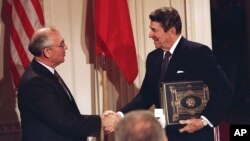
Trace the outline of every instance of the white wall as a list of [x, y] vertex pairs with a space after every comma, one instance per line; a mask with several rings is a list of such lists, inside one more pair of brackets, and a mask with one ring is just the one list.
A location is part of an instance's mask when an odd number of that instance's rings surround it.
[[65, 60], [67, 60], [57, 68], [70, 89], [75, 98], [78, 105], [82, 113], [91, 114], [91, 96], [93, 93], [91, 90], [91, 69], [92, 65], [87, 63], [87, 59], [88, 55], [84, 52], [85, 44], [81, 42], [84, 41], [82, 34], [85, 32], [85, 23], [83, 18], [85, 18], [86, 0], [44, 0], [44, 10], [45, 14], [44, 14], [47, 27], [48, 26], [54, 26], [60, 30], [65, 39], [66, 43], [69, 47], [66, 56]]

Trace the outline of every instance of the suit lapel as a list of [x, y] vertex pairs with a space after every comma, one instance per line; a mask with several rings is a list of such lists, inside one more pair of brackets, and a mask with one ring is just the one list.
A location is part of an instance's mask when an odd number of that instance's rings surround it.
[[[57, 79], [49, 70], [39, 63], [37, 61], [33, 60], [31, 63], [31, 65], [30, 65], [35, 72], [39, 75], [45, 77], [50, 80], [54, 82], [54, 83], [58, 83], [58, 85], [60, 85], [58, 81], [57, 80]], [[69, 94], [71, 97], [71, 102], [73, 105], [78, 111], [79, 113], [79, 110], [73, 97], [70, 91], [66, 85], [67, 91], [68, 89]], [[68, 98], [68, 95], [65, 91], [64, 93]], [[70, 102], [70, 99], [69, 100]]]
[[184, 43], [186, 39], [182, 37], [178, 44], [177, 44], [176, 48], [173, 53], [168, 66], [168, 70], [165, 72], [167, 73], [165, 79], [164, 79], [166, 82], [174, 80], [177, 72], [178, 70], [181, 66], [183, 62], [183, 58], [185, 58], [185, 52], [183, 48], [184, 48]]
[[31, 66], [32, 68], [35, 72], [36, 73], [40, 76], [42, 76], [54, 81], [56, 81], [56, 78], [55, 77], [49, 70], [39, 63], [37, 61], [33, 60], [31, 63]]

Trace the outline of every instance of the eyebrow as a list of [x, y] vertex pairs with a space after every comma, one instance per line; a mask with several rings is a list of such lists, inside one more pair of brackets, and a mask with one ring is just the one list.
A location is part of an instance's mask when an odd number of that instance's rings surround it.
[[151, 28], [151, 27], [149, 28], [153, 31], [157, 31], [159, 30], [155, 28]]

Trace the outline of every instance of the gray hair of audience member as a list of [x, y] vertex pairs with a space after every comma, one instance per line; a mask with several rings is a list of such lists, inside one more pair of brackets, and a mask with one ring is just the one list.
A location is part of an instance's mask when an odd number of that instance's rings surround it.
[[150, 14], [149, 17], [151, 21], [155, 21], [161, 23], [162, 26], [165, 32], [169, 30], [172, 26], [173, 27], [176, 29], [176, 33], [179, 34], [181, 34], [182, 26], [182, 24], [180, 16], [178, 12], [175, 8], [171, 7], [164, 7], [157, 9]]
[[50, 40], [49, 36], [49, 32], [57, 32], [59, 31], [54, 28], [50, 27], [45, 27], [41, 28], [36, 31], [35, 31], [29, 44], [28, 48], [32, 55], [36, 56], [40, 56], [42, 55], [42, 51], [44, 48], [48, 48], [52, 46], [53, 44], [54, 43]]
[[118, 124], [115, 131], [115, 140], [118, 141], [162, 141], [167, 140], [167, 138], [165, 132], [162, 127], [158, 121], [151, 112], [145, 110], [140, 110], [138, 111], [134, 111], [130, 112], [127, 114], [125, 116]]

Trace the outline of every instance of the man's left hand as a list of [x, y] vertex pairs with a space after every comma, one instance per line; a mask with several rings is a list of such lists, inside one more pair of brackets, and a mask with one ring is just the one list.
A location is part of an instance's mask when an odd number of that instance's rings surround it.
[[204, 127], [202, 119], [198, 118], [200, 119], [194, 119], [180, 120], [179, 123], [186, 126], [182, 127], [184, 128], [179, 129], [180, 134], [181, 133], [185, 132], [192, 133], [197, 132], [195, 131], [199, 130]]

